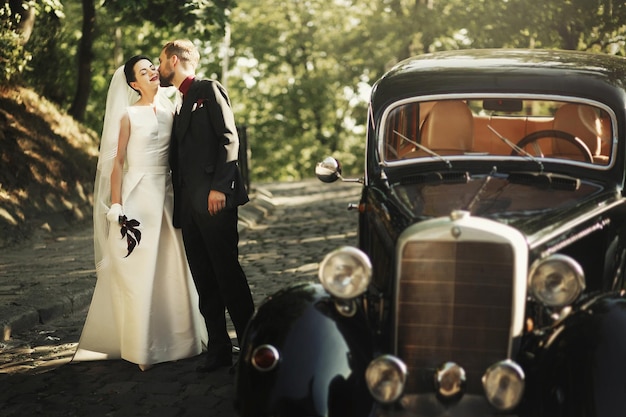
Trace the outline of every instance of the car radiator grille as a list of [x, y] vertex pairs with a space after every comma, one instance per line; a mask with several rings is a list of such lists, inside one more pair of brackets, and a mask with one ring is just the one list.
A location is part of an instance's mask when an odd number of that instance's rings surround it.
[[450, 242], [408, 241], [403, 250], [398, 291], [397, 322], [397, 353], [407, 363], [409, 375], [406, 392], [417, 392], [432, 391], [434, 370], [444, 362], [453, 361], [466, 370], [468, 392], [482, 392], [480, 379], [488, 366], [507, 357], [513, 292], [513, 250], [508, 244], [485, 242]]

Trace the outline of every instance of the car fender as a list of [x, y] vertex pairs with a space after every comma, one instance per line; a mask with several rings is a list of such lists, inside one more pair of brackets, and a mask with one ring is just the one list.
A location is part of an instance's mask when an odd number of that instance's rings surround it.
[[[264, 415], [292, 417], [303, 416], [360, 416], [368, 414], [372, 401], [364, 380], [365, 369], [372, 358], [372, 340], [363, 311], [355, 304], [356, 310], [343, 314], [339, 311], [333, 298], [318, 284], [302, 284], [285, 289], [268, 298], [258, 309], [247, 328], [241, 350], [236, 379], [235, 405], [241, 416]], [[264, 372], [256, 369], [252, 363], [252, 355], [255, 348], [266, 344], [275, 347], [279, 354], [279, 360], [275, 368]]]
[[618, 294], [598, 296], [564, 319], [545, 340], [529, 376], [528, 385], [539, 398], [535, 404], [541, 404], [542, 410], [535, 415], [566, 416], [570, 417], [595, 415], [600, 416], [621, 415], [626, 408], [626, 350], [626, 299]]

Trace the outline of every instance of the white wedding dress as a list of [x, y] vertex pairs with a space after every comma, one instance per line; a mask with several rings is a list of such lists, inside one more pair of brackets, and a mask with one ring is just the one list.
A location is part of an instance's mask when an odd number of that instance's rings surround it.
[[198, 296], [187, 264], [180, 231], [172, 226], [173, 195], [168, 162], [168, 152], [172, 122], [172, 113], [158, 107], [146, 106], [130, 106], [127, 110], [131, 123], [131, 133], [127, 148], [127, 168], [123, 176], [122, 199], [125, 216], [140, 222], [141, 241], [128, 256], [127, 240], [121, 236], [119, 225], [111, 224], [109, 229], [106, 254], [98, 268], [98, 276], [92, 300], [80, 340], [73, 361], [123, 359], [136, 364], [148, 365], [190, 357], [201, 353], [207, 342], [207, 331], [198, 307]]

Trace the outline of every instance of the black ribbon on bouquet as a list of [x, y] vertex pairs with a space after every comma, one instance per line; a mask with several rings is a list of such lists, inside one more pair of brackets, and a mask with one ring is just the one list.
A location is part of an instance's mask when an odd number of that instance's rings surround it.
[[140, 243], [141, 239], [141, 231], [136, 228], [141, 224], [138, 220], [133, 219], [129, 219], [124, 215], [119, 217], [119, 223], [121, 227], [121, 233], [122, 239], [126, 238], [127, 242], [127, 248], [128, 252], [125, 257], [128, 257], [133, 251], [136, 246]]

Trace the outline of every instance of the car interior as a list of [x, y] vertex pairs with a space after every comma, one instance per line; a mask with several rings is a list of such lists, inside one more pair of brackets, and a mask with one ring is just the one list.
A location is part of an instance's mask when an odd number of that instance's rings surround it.
[[604, 109], [585, 103], [558, 101], [547, 99], [473, 98], [466, 100], [461, 99], [405, 103], [394, 108], [387, 116], [384, 133], [384, 157], [388, 162], [414, 158], [457, 155], [492, 155], [499, 156], [524, 155], [580, 161], [606, 166], [610, 160], [611, 145], [613, 136], [610, 116]]

